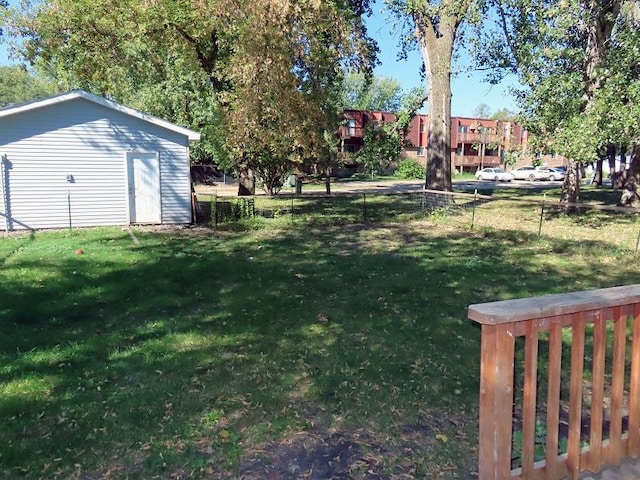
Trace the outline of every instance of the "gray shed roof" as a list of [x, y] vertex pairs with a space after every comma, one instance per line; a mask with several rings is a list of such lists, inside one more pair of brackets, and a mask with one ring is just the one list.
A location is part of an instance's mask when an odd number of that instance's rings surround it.
[[0, 109], [0, 118], [7, 117], [16, 114], [41, 108], [79, 98], [84, 99], [105, 107], [125, 114], [142, 120], [180, 134], [187, 136], [189, 140], [195, 141], [200, 139], [199, 133], [172, 123], [125, 106], [118, 103], [90, 93], [82, 90], [75, 90], [70, 92], [5, 107]]

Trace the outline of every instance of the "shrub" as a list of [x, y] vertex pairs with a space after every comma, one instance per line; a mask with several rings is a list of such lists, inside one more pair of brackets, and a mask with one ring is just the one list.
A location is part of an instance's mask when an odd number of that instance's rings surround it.
[[407, 179], [422, 179], [425, 175], [425, 171], [424, 167], [414, 160], [405, 158], [400, 161], [396, 170], [395, 175], [400, 178]]

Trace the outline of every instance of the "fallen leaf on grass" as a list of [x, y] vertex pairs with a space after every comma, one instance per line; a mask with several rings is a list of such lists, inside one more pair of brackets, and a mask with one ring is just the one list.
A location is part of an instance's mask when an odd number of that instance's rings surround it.
[[445, 443], [448, 441], [448, 437], [446, 435], [442, 434], [437, 434], [436, 433], [435, 438], [443, 443]]

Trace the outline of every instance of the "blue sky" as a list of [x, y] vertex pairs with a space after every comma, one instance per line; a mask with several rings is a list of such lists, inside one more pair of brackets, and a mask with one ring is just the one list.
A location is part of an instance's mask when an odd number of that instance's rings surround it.
[[[392, 22], [387, 18], [387, 14], [383, 12], [381, 0], [377, 0], [374, 6], [374, 16], [367, 20], [369, 33], [378, 43], [380, 49], [379, 58], [381, 65], [375, 69], [376, 75], [393, 78], [399, 81], [406, 91], [424, 82], [420, 77], [422, 58], [418, 51], [411, 52], [406, 60], [398, 60], [399, 44], [399, 34], [392, 31]], [[455, 76], [452, 81], [452, 116], [472, 116], [474, 111], [479, 104], [487, 104], [492, 112], [504, 108], [517, 111], [513, 97], [508, 94], [508, 87], [512, 84], [508, 81], [498, 85], [490, 85], [482, 81], [482, 74], [476, 73], [462, 73]], [[7, 54], [6, 46], [0, 43], [0, 64], [11, 63]], [[10, 0], [9, 4], [16, 4], [18, 0]]]

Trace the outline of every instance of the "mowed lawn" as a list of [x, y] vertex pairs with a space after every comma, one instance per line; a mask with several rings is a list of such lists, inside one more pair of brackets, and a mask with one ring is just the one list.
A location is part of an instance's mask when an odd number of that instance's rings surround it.
[[206, 229], [133, 229], [134, 236], [120, 228], [43, 232], [0, 237], [0, 478], [172, 478], [475, 478], [480, 330], [465, 316], [468, 304], [510, 298], [639, 283], [638, 262], [633, 251], [596, 242], [556, 239], [511, 231], [470, 231], [428, 219], [408, 223], [311, 228], [259, 228], [243, 232]]

